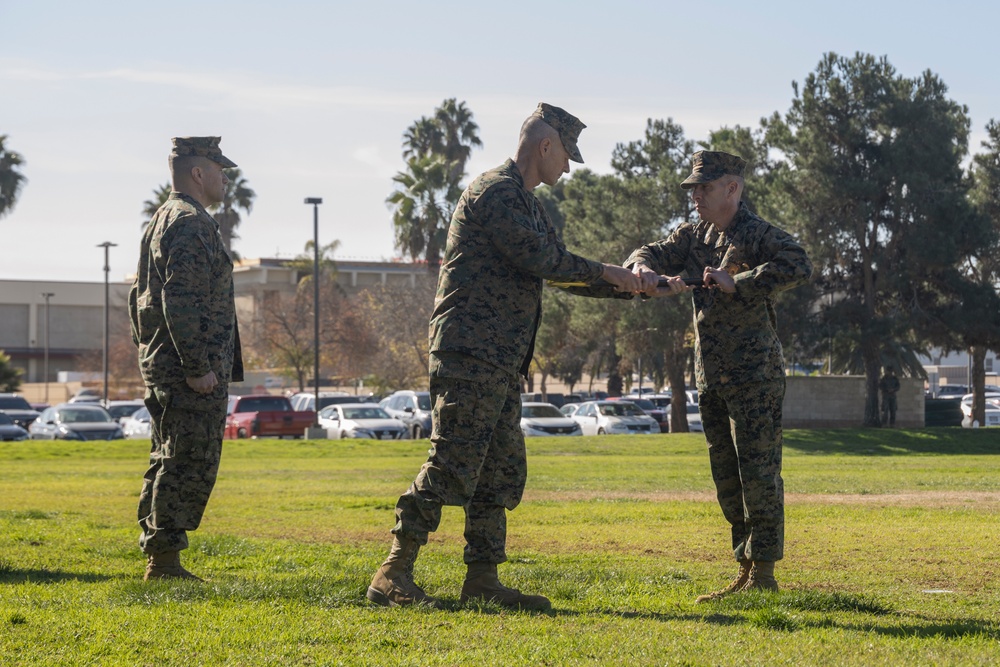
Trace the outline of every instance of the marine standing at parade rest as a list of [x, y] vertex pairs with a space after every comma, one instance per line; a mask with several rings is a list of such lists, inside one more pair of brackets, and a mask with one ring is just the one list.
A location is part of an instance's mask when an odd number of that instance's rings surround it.
[[[813, 268], [804, 250], [790, 235], [752, 213], [742, 199], [745, 159], [719, 151], [699, 151], [693, 155], [693, 171], [680, 187], [689, 190], [701, 222], [682, 224], [666, 239], [637, 248], [626, 263], [643, 279], [643, 291], [650, 296], [674, 295], [692, 290], [695, 322], [695, 369], [700, 408], [718, 500], [731, 528], [733, 553], [739, 565], [736, 579], [724, 589], [698, 598], [700, 603], [736, 592], [755, 589], [778, 590], [773, 565], [783, 557], [784, 523], [782, 464], [782, 405], [785, 389], [784, 363], [776, 326], [774, 294], [808, 281]], [[705, 287], [686, 286], [681, 276], [702, 277]], [[659, 276], [669, 278], [669, 286], [657, 289]]]
[[896, 418], [897, 406], [897, 395], [901, 385], [894, 368], [890, 367], [886, 367], [883, 375], [880, 379], [878, 385], [881, 395], [882, 402], [881, 409], [881, 424], [884, 426], [894, 427]]
[[145, 403], [151, 417], [151, 453], [139, 500], [140, 549], [148, 556], [145, 579], [174, 578], [199, 579], [180, 565], [179, 553], [188, 547], [188, 532], [198, 528], [216, 480], [221, 454], [230, 382], [244, 379], [234, 300], [233, 264], [219, 232], [219, 225], [205, 209], [224, 200], [228, 178], [222, 169], [236, 167], [219, 149], [220, 137], [175, 137], [169, 159], [173, 191], [148, 223], [142, 238], [136, 278], [128, 297], [133, 341], [138, 347], [139, 364], [146, 388]]
[[567, 251], [533, 190], [541, 183], [552, 186], [569, 170], [569, 160], [583, 162], [576, 142], [585, 124], [562, 109], [542, 103], [522, 125], [515, 157], [475, 178], [462, 195], [451, 221], [429, 329], [429, 376], [433, 425], [430, 455], [407, 492], [398, 499], [391, 554], [374, 575], [366, 597], [379, 605], [440, 604], [413, 582], [413, 566], [419, 550], [439, 525], [443, 505], [462, 506], [466, 512], [464, 561], [468, 566], [460, 600], [491, 600], [506, 607], [544, 610], [551, 607], [545, 596], [522, 594], [499, 583], [497, 565], [506, 561], [506, 512], [519, 505], [527, 476], [525, 444], [520, 427], [521, 404], [518, 375], [527, 375], [540, 318], [543, 279], [591, 282], [602, 277], [622, 291], [638, 292], [639, 278], [628, 269], [583, 258]]

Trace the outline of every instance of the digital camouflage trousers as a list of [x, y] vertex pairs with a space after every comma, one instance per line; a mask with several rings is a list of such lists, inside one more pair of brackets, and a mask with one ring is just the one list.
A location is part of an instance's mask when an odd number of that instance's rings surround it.
[[189, 388], [171, 389], [156, 387], [147, 390], [144, 402], [151, 415], [151, 448], [148, 468], [145, 474], [138, 506], [138, 521], [142, 531], [139, 542], [142, 551], [149, 554], [183, 550], [188, 547], [187, 532], [198, 528], [216, 480], [220, 462], [226, 415], [226, 402], [199, 400]]
[[784, 531], [784, 497], [782, 476], [782, 405], [785, 389], [784, 377], [775, 380], [699, 392], [699, 405], [708, 446], [711, 469], [722, 511], [731, 526], [733, 552], [737, 560], [777, 561], [783, 557]]
[[527, 477], [526, 450], [520, 426], [521, 402], [517, 378], [492, 366], [461, 355], [450, 354], [432, 357], [430, 384], [433, 424], [429, 456], [407, 492], [400, 497], [396, 506], [396, 525], [391, 532], [425, 544], [429, 533], [438, 529], [443, 505], [462, 506], [466, 512], [464, 562], [506, 562], [506, 511], [514, 509], [520, 502]]

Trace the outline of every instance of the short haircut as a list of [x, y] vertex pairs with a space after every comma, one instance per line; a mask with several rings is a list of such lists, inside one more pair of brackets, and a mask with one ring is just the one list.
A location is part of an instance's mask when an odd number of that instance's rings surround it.
[[187, 156], [169, 155], [169, 166], [172, 174], [175, 178], [179, 175], [189, 176], [191, 171], [194, 167], [203, 166], [206, 162], [210, 162], [209, 158], [198, 156]]
[[519, 145], [523, 145], [527, 143], [536, 144], [546, 138], [558, 140], [558, 132], [539, 117], [532, 115], [525, 120], [521, 127], [519, 138]]
[[743, 176], [736, 175], [732, 174], [728, 174], [721, 177], [725, 180], [726, 184], [733, 182], [737, 183], [742, 190], [745, 186], [745, 180]]

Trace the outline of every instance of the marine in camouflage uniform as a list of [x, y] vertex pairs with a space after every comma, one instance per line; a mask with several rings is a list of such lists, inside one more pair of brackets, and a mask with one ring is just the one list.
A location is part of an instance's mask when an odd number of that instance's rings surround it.
[[188, 532], [198, 528], [216, 479], [220, 461], [230, 381], [242, 380], [242, 363], [235, 310], [232, 262], [219, 233], [219, 226], [204, 207], [221, 201], [227, 179], [220, 168], [237, 166], [220, 152], [218, 137], [175, 137], [171, 161], [175, 189], [149, 222], [143, 235], [136, 278], [128, 297], [133, 340], [138, 347], [139, 364], [146, 387], [145, 404], [151, 415], [151, 453], [139, 500], [140, 549], [149, 556], [146, 578], [176, 577], [196, 578], [179, 565], [179, 552], [188, 547]]
[[[656, 275], [702, 277], [713, 286], [692, 289], [695, 331], [695, 369], [700, 408], [718, 500], [731, 529], [733, 553], [741, 565], [737, 580], [727, 589], [698, 599], [702, 602], [744, 588], [778, 588], [773, 576], [773, 563], [783, 557], [784, 527], [781, 420], [785, 381], [782, 352], [776, 328], [774, 294], [807, 281], [813, 268], [804, 250], [790, 235], [752, 213], [740, 198], [745, 160], [723, 152], [701, 151], [693, 155], [693, 173], [681, 186], [691, 192], [703, 220], [696, 224], [682, 224], [666, 239], [640, 247], [625, 264], [647, 268], [653, 281]], [[674, 293], [690, 290], [678, 281]], [[715, 197], [712, 204], [702, 203], [706, 196]]]
[[895, 369], [887, 367], [878, 384], [882, 399], [881, 414], [881, 423], [890, 427], [894, 427], [896, 418], [897, 406], [897, 395], [901, 385], [898, 377], [896, 376]]
[[506, 512], [519, 505], [527, 476], [525, 445], [520, 426], [521, 406], [518, 374], [527, 375], [540, 318], [543, 279], [593, 281], [603, 276], [620, 287], [638, 288], [638, 280], [626, 269], [589, 260], [567, 251], [533, 189], [540, 181], [552, 185], [568, 170], [568, 160], [583, 162], [576, 143], [584, 124], [564, 110], [542, 103], [523, 125], [516, 158], [476, 177], [462, 195], [451, 221], [429, 329], [429, 367], [433, 425], [430, 455], [407, 492], [398, 499], [392, 552], [373, 579], [367, 598], [382, 605], [438, 604], [412, 582], [412, 568], [418, 549], [438, 527], [443, 505], [463, 506], [466, 516], [464, 560], [469, 568], [461, 599], [492, 599], [505, 606], [546, 609], [550, 602], [542, 596], [528, 596], [498, 584], [496, 565], [506, 561]]

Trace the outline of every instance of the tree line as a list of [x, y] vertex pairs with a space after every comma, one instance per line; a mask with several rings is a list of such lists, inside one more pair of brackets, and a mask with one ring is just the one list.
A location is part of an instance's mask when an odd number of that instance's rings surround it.
[[[616, 145], [611, 158], [612, 173], [601, 175], [582, 168], [553, 187], [537, 190], [571, 251], [597, 259], [622, 261], [638, 246], [664, 237], [678, 224], [692, 219], [692, 207], [678, 183], [690, 172], [690, 155], [698, 149], [725, 150], [748, 159], [745, 199], [750, 209], [794, 234], [806, 248], [816, 267], [814, 281], [779, 297], [779, 327], [788, 362], [836, 373], [865, 374], [867, 390], [865, 425], [879, 425], [877, 380], [886, 366], [905, 376], [926, 377], [919, 357], [931, 347], [970, 351], [973, 362], [974, 409], [982, 424], [985, 352], [1000, 349], [1000, 125], [992, 119], [979, 151], [970, 157], [968, 108], [949, 98], [946, 84], [930, 70], [911, 78], [899, 74], [885, 57], [828, 53], [801, 83], [795, 83], [789, 110], [762, 118], [758, 127], [721, 127], [702, 141], [692, 141], [672, 119], [649, 119], [642, 138]], [[610, 392], [619, 391], [641, 364], [644, 373], [681, 395], [692, 355], [692, 313], [685, 299], [659, 299], [654, 302], [583, 299], [548, 290], [534, 363], [543, 378], [554, 377], [573, 385], [585, 374], [607, 373]], [[396, 207], [397, 238], [423, 238], [399, 247], [433, 264], [432, 239], [443, 239], [448, 217], [413, 219], [410, 208]], [[418, 201], [420, 193], [449, 191], [420, 177], [410, 162], [397, 179], [396, 199]], [[431, 152], [442, 166], [449, 161], [442, 151]]]
[[[904, 376], [925, 377], [920, 357], [931, 347], [969, 351], [973, 362], [974, 412], [982, 422], [986, 352], [1000, 347], [1000, 122], [989, 120], [980, 150], [970, 154], [968, 108], [949, 98], [946, 84], [930, 70], [911, 78], [899, 74], [884, 56], [827, 54], [794, 90], [789, 110], [762, 118], [757, 127], [724, 126], [695, 141], [671, 118], [649, 119], [642, 137], [615, 145], [608, 175], [581, 168], [553, 187], [536, 190], [571, 251], [606, 261], [622, 261], [638, 246], [661, 238], [692, 217], [692, 205], [679, 184], [690, 171], [690, 155], [698, 149], [725, 150], [748, 160], [744, 199], [752, 210], [798, 237], [815, 264], [814, 281], [778, 298], [779, 330], [788, 363], [832, 373], [864, 374], [867, 381], [865, 424], [878, 425], [878, 379], [885, 366]], [[396, 175], [388, 198], [397, 249], [429, 267], [422, 294], [382, 286], [349, 298], [337, 287], [333, 245], [326, 247], [320, 272], [324, 337], [320, 351], [324, 374], [364, 379], [377, 390], [422, 385], [426, 366], [426, 325], [433, 299], [433, 280], [471, 152], [482, 145], [471, 109], [452, 97], [405, 130], [401, 147], [405, 168]], [[638, 368], [658, 386], [669, 385], [679, 397], [692, 363], [692, 312], [687, 299], [595, 300], [547, 289], [533, 364], [543, 381], [554, 377], [574, 387], [586, 375], [606, 374], [610, 392], [623, 391]], [[311, 245], [307, 244], [295, 295], [266, 299], [249, 332], [250, 366], [284, 368], [302, 386], [311, 363], [312, 280]], [[215, 214], [229, 246], [235, 237], [241, 209], [249, 214], [255, 195], [241, 173], [231, 173], [228, 198]], [[24, 181], [21, 156], [4, 147], [7, 136], [0, 136], [0, 216], [9, 212]], [[146, 204], [146, 220], [170, 190], [162, 186]]]

